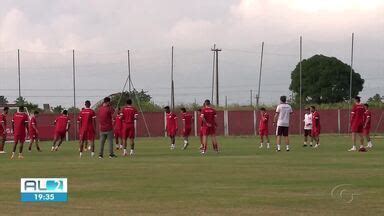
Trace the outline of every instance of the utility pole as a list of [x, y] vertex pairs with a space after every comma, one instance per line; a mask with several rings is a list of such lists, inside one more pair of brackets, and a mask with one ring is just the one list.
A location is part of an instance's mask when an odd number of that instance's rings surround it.
[[262, 42], [261, 52], [260, 59], [260, 60], [259, 77], [257, 97], [256, 98], [256, 109], [259, 109], [259, 101], [260, 95], [261, 83], [262, 73], [263, 63], [264, 47], [264, 42]]
[[174, 69], [174, 48], [172, 45], [171, 56], [171, 108], [173, 111], [175, 103], [174, 94], [174, 81], [173, 77]]
[[[349, 96], [350, 100], [349, 101], [349, 119], [351, 119], [351, 111], [352, 95], [352, 79], [353, 71], [354, 55], [354, 33], [352, 33], [352, 37], [351, 50], [351, 57], [350, 74], [350, 83]], [[350, 131], [350, 126], [348, 123], [348, 134]]]
[[128, 49], [127, 53], [127, 57], [128, 71], [129, 86], [129, 93], [131, 93], [131, 75], [130, 60], [130, 52]]
[[301, 131], [302, 125], [302, 119], [301, 121], [302, 113], [302, 36], [300, 36], [300, 50], [299, 69], [300, 83], [299, 96], [299, 100], [300, 110], [299, 112], [300, 116], [299, 120], [300, 136], [302, 133], [302, 129]]
[[[72, 121], [76, 122], [76, 90], [76, 84], [75, 77], [76, 79], [75, 68], [75, 51], [73, 48], [72, 57], [72, 67], [73, 83], [73, 116], [74, 120]], [[77, 127], [75, 123], [74, 129], [74, 133], [75, 139], [74, 137], [75, 141], [77, 137]]]
[[215, 68], [216, 70], [214, 74], [215, 74], [216, 88], [216, 106], [219, 106], [219, 77], [218, 70], [219, 72], [218, 61], [218, 53], [223, 50], [216, 48], [216, 46], [215, 44], [213, 49], [210, 50], [214, 52], [215, 60]]
[[20, 69], [21, 71], [20, 64], [20, 51], [19, 48], [17, 52], [18, 58], [17, 57], [18, 63], [18, 95], [20, 99], [21, 97], [21, 80]]
[[253, 104], [253, 91], [251, 88], [250, 93], [250, 105], [252, 108]]

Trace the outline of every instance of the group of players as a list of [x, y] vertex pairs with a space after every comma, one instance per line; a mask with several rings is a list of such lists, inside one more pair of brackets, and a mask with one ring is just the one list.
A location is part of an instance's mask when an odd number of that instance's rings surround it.
[[[113, 151], [113, 140], [115, 139], [117, 149], [123, 149], [123, 156], [127, 156], [127, 140], [130, 139], [130, 155], [134, 155], [135, 123], [138, 118], [138, 114], [137, 110], [132, 104], [132, 100], [128, 99], [125, 106], [122, 109], [118, 108], [116, 113], [110, 102], [110, 98], [106, 97], [96, 113], [91, 107], [90, 101], [85, 101], [85, 106], [80, 112], [78, 116], [77, 123], [79, 134], [79, 154], [81, 158], [84, 151], [90, 150], [92, 158], [95, 154], [96, 120], [98, 120], [100, 139], [100, 147], [99, 158], [103, 158], [104, 144], [108, 140], [110, 148], [109, 157], [112, 158], [116, 157]], [[15, 157], [17, 146], [19, 146], [19, 153], [18, 158], [23, 160], [23, 147], [28, 133], [30, 139], [29, 152], [34, 144], [39, 152], [41, 152], [39, 145], [39, 133], [36, 118], [39, 114], [37, 110], [29, 117], [22, 105], [12, 117], [12, 132], [14, 136], [14, 143], [12, 151], [11, 160]], [[200, 141], [201, 143], [200, 150], [203, 155], [207, 150], [207, 137], [211, 136], [214, 150], [218, 153], [219, 149], [215, 134], [216, 124], [216, 111], [211, 105], [209, 100], [206, 100], [203, 106], [200, 110], [199, 120], [200, 128]], [[64, 110], [61, 115], [56, 118], [54, 122], [54, 137], [51, 152], [58, 151], [66, 136], [71, 125], [67, 110]], [[175, 115], [167, 105], [164, 109], [166, 113], [166, 131], [171, 140], [171, 149], [175, 149], [175, 141], [178, 131], [178, 118], [176, 114]], [[189, 144], [189, 137], [192, 131], [193, 117], [185, 108], [181, 108], [183, 126], [182, 133], [184, 140], [183, 150], [187, 148]], [[0, 117], [0, 153], [5, 153], [4, 146], [6, 140], [7, 116], [9, 108], [5, 107]]]
[[[367, 148], [372, 148], [373, 146], [370, 135], [372, 116], [368, 104], [362, 104], [359, 95], [354, 98], [355, 102], [351, 112], [350, 127], [352, 134], [352, 148], [347, 151], [359, 151], [363, 152], [367, 151]], [[280, 151], [281, 137], [284, 137], [286, 146], [286, 151], [290, 151], [289, 144], [289, 136], [288, 136], [290, 121], [290, 117], [293, 111], [290, 105], [286, 103], [286, 96], [280, 96], [280, 104], [277, 106], [273, 121], [273, 126], [276, 126], [276, 151]], [[309, 139], [310, 137], [309, 147], [319, 148], [320, 144], [320, 131], [321, 133], [320, 115], [315, 106], [308, 107], [304, 116], [304, 142], [303, 147], [307, 147]], [[259, 133], [261, 142], [259, 148], [263, 148], [264, 137], [266, 141], [266, 147], [270, 148], [269, 138], [268, 134], [269, 134], [268, 128], [269, 116], [265, 108], [260, 108]], [[357, 135], [360, 139], [360, 145], [358, 150], [356, 144]], [[364, 147], [364, 137], [367, 141], [367, 145]], [[316, 144], [313, 146], [313, 141]]]
[[[112, 158], [116, 157], [113, 151], [113, 140], [115, 140], [117, 149], [123, 149], [123, 156], [127, 156], [127, 140], [130, 139], [130, 155], [134, 155], [135, 123], [138, 118], [138, 113], [136, 108], [132, 104], [132, 100], [128, 99], [125, 106], [122, 109], [118, 108], [116, 112], [110, 103], [110, 98], [106, 97], [103, 102], [97, 113], [92, 109], [90, 101], [85, 101], [85, 106], [78, 115], [77, 123], [79, 130], [79, 153], [81, 158], [84, 151], [91, 150], [91, 156], [95, 156], [96, 119], [98, 120], [101, 145], [100, 146], [99, 158], [103, 158], [104, 143], [108, 140], [110, 148], [109, 157]], [[28, 150], [31, 151], [34, 143], [36, 145], [37, 151], [41, 152], [39, 145], [39, 133], [36, 118], [39, 114], [36, 110], [30, 117], [24, 112], [24, 107], [20, 106], [17, 112], [13, 115], [12, 122], [12, 129], [14, 137], [14, 142], [11, 159], [15, 158], [15, 152], [19, 144], [19, 153], [18, 158], [22, 159], [23, 145], [25, 141], [27, 131], [31, 140]], [[360, 144], [359, 151], [366, 151], [366, 147], [371, 149], [373, 146], [370, 136], [371, 122], [371, 113], [368, 108], [368, 104], [362, 104], [359, 97], [357, 95], [351, 114], [352, 148], [348, 151], [357, 151], [356, 143], [357, 135], [360, 137]], [[216, 137], [216, 111], [211, 105], [210, 100], [205, 100], [203, 107], [199, 110], [198, 123], [200, 126], [199, 130], [201, 155], [207, 153], [207, 141], [208, 137], [212, 137], [213, 150], [219, 153], [219, 146]], [[284, 138], [286, 146], [286, 151], [290, 151], [289, 144], [289, 135], [290, 117], [293, 111], [290, 105], [286, 103], [286, 96], [280, 96], [280, 103], [277, 107], [273, 120], [273, 126], [276, 126], [276, 151], [281, 151], [281, 138]], [[315, 106], [306, 109], [306, 113], [304, 117], [304, 143], [303, 147], [307, 147], [308, 141], [310, 146], [316, 148], [320, 147], [320, 134], [321, 130], [320, 115]], [[70, 126], [70, 119], [68, 115], [68, 111], [64, 110], [61, 115], [57, 117], [54, 123], [55, 126], [53, 144], [51, 150], [53, 152], [58, 151], [62, 143], [65, 139]], [[178, 133], [178, 117], [167, 105], [164, 109], [166, 116], [166, 132], [171, 141], [170, 149], [175, 149], [175, 140]], [[270, 149], [269, 130], [269, 116], [265, 108], [260, 108], [259, 133], [261, 141], [259, 148], [263, 148], [264, 143], [266, 140], [266, 148]], [[181, 108], [182, 130], [182, 135], [184, 140], [183, 151], [189, 146], [189, 137], [192, 131], [193, 117], [185, 108]], [[4, 148], [6, 137], [7, 116], [9, 108], [5, 107], [0, 117], [0, 153], [5, 153]], [[364, 146], [364, 136], [367, 141], [367, 147]]]

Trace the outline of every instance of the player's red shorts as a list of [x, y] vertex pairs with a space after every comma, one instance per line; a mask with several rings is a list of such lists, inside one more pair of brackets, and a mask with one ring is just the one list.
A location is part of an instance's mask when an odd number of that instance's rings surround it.
[[121, 133], [122, 138], [125, 139], [129, 138], [130, 139], [134, 139], [135, 137], [135, 129], [134, 124], [124, 124], [123, 127], [123, 129]]
[[262, 136], [268, 136], [269, 132], [268, 129], [260, 129], [259, 131], [259, 135]]
[[318, 137], [320, 134], [320, 129], [314, 129], [314, 127], [311, 131], [311, 137]]
[[363, 126], [364, 128], [363, 122], [353, 122], [351, 125], [351, 131], [355, 133], [362, 133], [363, 131]]
[[55, 131], [54, 139], [62, 139], [63, 140], [64, 139], [66, 135], [66, 131]]
[[16, 134], [14, 136], [14, 142], [17, 143], [24, 143], [25, 141], [25, 137], [26, 139], [25, 133], [24, 135], [20, 134], [22, 135]]
[[122, 138], [122, 131], [117, 129], [115, 129], [114, 132], [114, 137], [117, 138]]
[[183, 134], [183, 137], [187, 137], [190, 136], [191, 132], [192, 129], [190, 128], [184, 128], [183, 132], [182, 136]]
[[202, 132], [203, 136], [215, 135], [216, 131], [216, 128], [214, 127], [202, 127]]
[[93, 129], [89, 129], [85, 131], [83, 131], [80, 135], [80, 140], [83, 141], [90, 140], [94, 140], [95, 138], [95, 131]]
[[363, 135], [366, 136], [370, 135], [370, 128], [364, 128], [363, 131]]
[[167, 129], [167, 135], [170, 137], [175, 137], [177, 133], [177, 132], [176, 128], [170, 128], [172, 129]]

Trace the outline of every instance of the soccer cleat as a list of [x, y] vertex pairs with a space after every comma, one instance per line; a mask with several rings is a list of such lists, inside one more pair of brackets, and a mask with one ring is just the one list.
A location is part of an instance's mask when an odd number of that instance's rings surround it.
[[186, 145], [185, 143], [182, 149], [182, 150], [186, 150], [187, 146], [188, 148], [189, 143], [186, 143]]
[[110, 159], [115, 158], [116, 158], [118, 157], [114, 154], [113, 154], [109, 155], [109, 157]]
[[59, 147], [60, 146], [56, 146], [54, 150], [54, 151], [58, 151]]
[[96, 153], [92, 152], [91, 153], [91, 157], [94, 157], [94, 154]]
[[321, 144], [315, 144], [314, 148], [318, 148], [320, 145]]
[[123, 156], [127, 156], [127, 152], [125, 152], [124, 151]]
[[203, 150], [202, 152], [201, 150], [201, 155], [205, 155], [206, 152]]
[[356, 151], [356, 147], [354, 145], [352, 148], [348, 150], [349, 152], [354, 151]]
[[307, 147], [307, 144], [304, 144], [303, 147]]
[[175, 149], [175, 144], [171, 144], [171, 145], [170, 149], [173, 150]]
[[276, 152], [280, 152], [281, 150], [280, 149], [276, 149]]
[[263, 146], [264, 145], [260, 144], [259, 148], [263, 148]]
[[98, 156], [99, 159], [103, 159], [103, 156], [101, 155]]
[[19, 154], [18, 159], [24, 159], [24, 158], [21, 154], [20, 156]]
[[374, 145], [370, 142], [368, 142], [367, 147], [368, 148], [372, 148], [373, 146]]
[[14, 159], [15, 154], [13, 152], [10, 159], [12, 159], [10, 160]]
[[134, 150], [130, 150], [130, 156], [134, 156], [135, 152], [134, 154]]
[[55, 146], [52, 146], [51, 151], [52, 153], [55, 149]]

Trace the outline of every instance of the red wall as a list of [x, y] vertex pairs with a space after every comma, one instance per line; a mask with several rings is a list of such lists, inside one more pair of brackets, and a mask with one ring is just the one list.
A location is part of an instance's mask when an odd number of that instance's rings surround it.
[[[228, 111], [228, 135], [254, 135], [254, 116], [253, 111]], [[151, 113], [145, 113], [145, 120], [147, 124], [151, 137], [164, 136], [164, 113], [160, 112], [153, 112]], [[322, 133], [338, 133], [338, 110], [319, 110], [322, 129]], [[54, 133], [54, 129], [53, 122], [58, 115], [52, 114], [42, 114], [38, 116], [37, 121], [41, 140], [52, 140]], [[372, 132], [376, 132], [376, 127], [378, 132], [384, 132], [384, 127], [383, 123], [378, 126], [383, 110], [371, 110], [372, 114]], [[299, 110], [295, 110], [291, 118], [290, 133], [297, 134], [302, 130], [299, 127], [300, 121], [303, 121], [303, 116], [299, 116]], [[348, 133], [349, 118], [349, 114], [348, 110], [340, 110], [340, 133]], [[145, 125], [143, 116], [139, 114], [139, 118], [137, 122], [137, 136], [142, 137], [149, 136]], [[224, 111], [217, 111], [217, 135], [225, 135], [224, 126]], [[271, 135], [275, 133], [275, 128], [272, 124], [273, 118], [275, 112], [272, 110], [268, 111], [270, 116], [269, 131]], [[69, 135], [72, 140], [75, 138], [75, 121], [73, 121], [73, 115], [70, 115], [71, 122], [71, 126]], [[181, 118], [179, 116], [179, 134], [181, 134], [182, 128]], [[11, 117], [8, 115], [8, 128], [11, 128]], [[256, 112], [257, 118], [256, 130], [258, 130], [258, 121], [260, 114]], [[193, 124], [193, 129], [191, 134], [194, 135], [194, 121]], [[9, 134], [9, 138], [11, 138], [11, 134]], [[304, 110], [302, 114], [304, 116]]]

